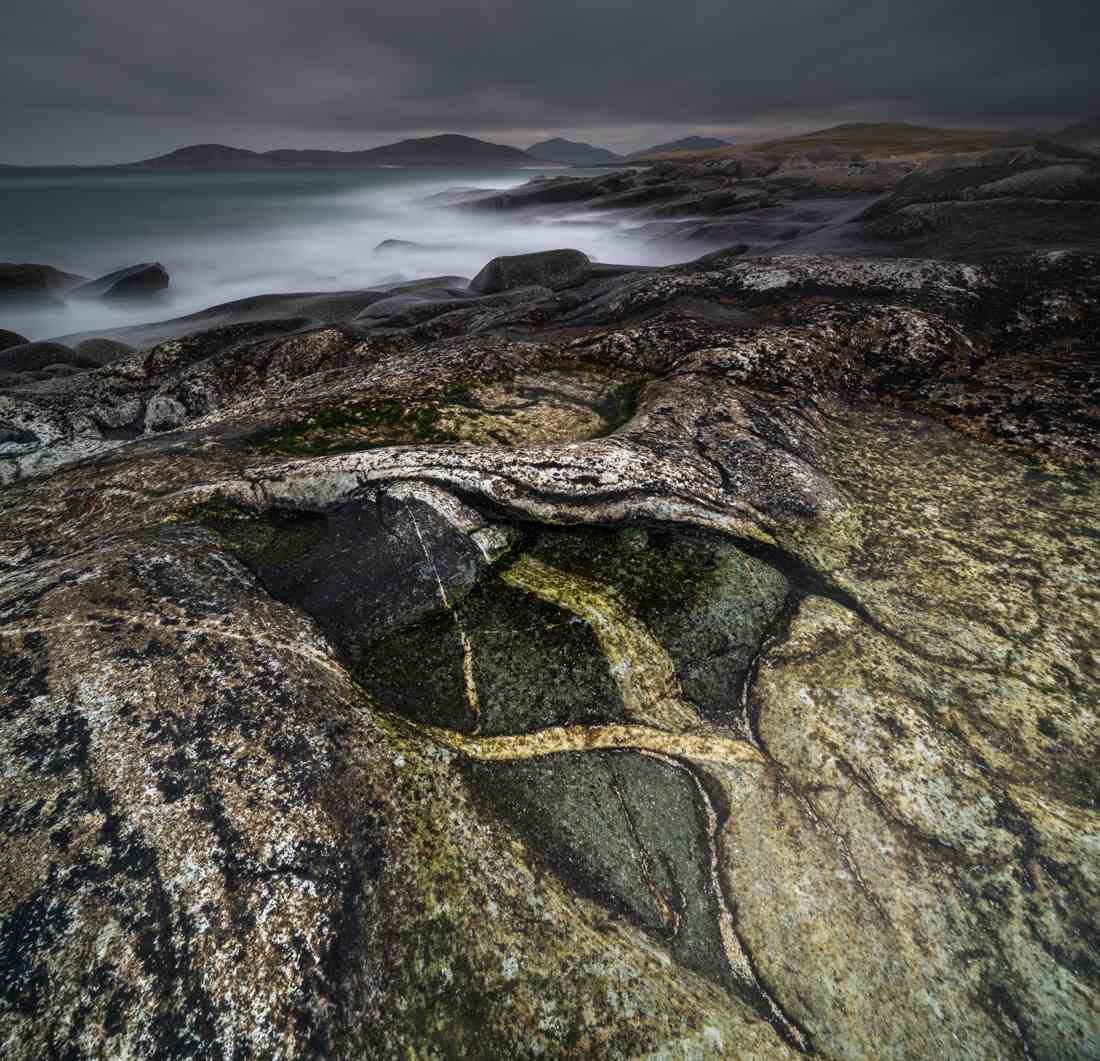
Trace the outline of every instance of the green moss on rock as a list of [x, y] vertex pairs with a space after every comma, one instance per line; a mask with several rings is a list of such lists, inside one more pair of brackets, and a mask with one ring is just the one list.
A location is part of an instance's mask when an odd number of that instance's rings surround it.
[[639, 385], [628, 375], [611, 376], [587, 370], [561, 370], [521, 374], [510, 380], [454, 386], [436, 396], [410, 401], [356, 401], [328, 407], [250, 439], [251, 445], [268, 452], [318, 455], [388, 446], [470, 444], [489, 446], [513, 446], [584, 440], [604, 435], [624, 423], [633, 412]]

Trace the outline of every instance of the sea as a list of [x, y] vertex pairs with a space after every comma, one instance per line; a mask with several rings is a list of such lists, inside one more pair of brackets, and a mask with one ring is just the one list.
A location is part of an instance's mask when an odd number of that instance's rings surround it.
[[[48, 306], [0, 306], [0, 326], [39, 339], [162, 320], [255, 294], [352, 290], [436, 276], [472, 277], [494, 256], [563, 247], [578, 247], [596, 260], [635, 264], [660, 263], [651, 243], [633, 234], [630, 221], [604, 219], [583, 209], [548, 221], [500, 213], [467, 212], [441, 206], [441, 197], [456, 189], [507, 189], [543, 175], [592, 175], [592, 170], [383, 167], [362, 170], [40, 171], [0, 175], [0, 262], [34, 262], [93, 278], [139, 262], [160, 261], [171, 275], [170, 289], [153, 297], [113, 302], [70, 301]], [[392, 239], [430, 245], [430, 249], [376, 250], [380, 242]]]

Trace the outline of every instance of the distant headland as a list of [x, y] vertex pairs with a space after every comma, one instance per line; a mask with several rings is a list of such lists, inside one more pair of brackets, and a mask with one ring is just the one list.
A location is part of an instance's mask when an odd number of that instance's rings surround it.
[[775, 140], [738, 144], [710, 137], [691, 136], [624, 155], [596, 145], [559, 138], [543, 141], [525, 150], [454, 133], [415, 138], [363, 150], [278, 149], [261, 152], [222, 144], [189, 145], [156, 157], [112, 165], [23, 166], [10, 164], [0, 165], [0, 171], [212, 169], [345, 168], [394, 166], [457, 167], [528, 167], [535, 165], [589, 166], [631, 164], [659, 159], [734, 155], [747, 150], [784, 156], [818, 150], [881, 154], [893, 148], [904, 152], [986, 150], [998, 147], [1033, 143], [1037, 133], [923, 127], [902, 122], [848, 123], [805, 134]]

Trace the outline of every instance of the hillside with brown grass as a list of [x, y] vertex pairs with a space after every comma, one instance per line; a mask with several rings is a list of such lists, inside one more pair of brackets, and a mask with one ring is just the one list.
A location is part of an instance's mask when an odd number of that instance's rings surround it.
[[901, 122], [879, 122], [875, 123], [847, 123], [805, 134], [761, 142], [749, 142], [699, 153], [683, 152], [646, 155], [645, 161], [736, 157], [747, 153], [783, 157], [811, 155], [823, 158], [882, 158], [901, 157], [912, 158], [937, 154], [985, 151], [1000, 147], [1025, 146], [1034, 142], [1034, 133], [967, 129], [945, 129], [919, 126]]

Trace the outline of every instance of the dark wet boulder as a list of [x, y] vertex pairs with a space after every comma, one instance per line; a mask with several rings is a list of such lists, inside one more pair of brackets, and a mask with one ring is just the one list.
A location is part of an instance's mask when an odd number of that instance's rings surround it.
[[31, 340], [13, 331], [0, 329], [0, 352], [14, 346], [24, 345], [30, 342]]
[[166, 289], [169, 285], [169, 274], [161, 263], [144, 263], [113, 272], [71, 290], [69, 296], [75, 298], [125, 298], [150, 294]]
[[498, 257], [490, 261], [471, 282], [469, 290], [482, 294], [490, 294], [533, 285], [559, 290], [579, 285], [587, 279], [593, 262], [587, 255], [577, 250], [563, 249], [522, 255]]
[[[269, 593], [308, 612], [334, 640], [353, 656], [366, 644], [391, 631], [413, 624], [442, 607], [441, 599], [453, 607], [463, 599], [487, 567], [489, 557], [506, 546], [509, 538], [488, 527], [476, 513], [430, 487], [397, 486], [379, 494], [375, 502], [343, 504], [323, 513], [289, 514], [268, 519], [216, 520], [211, 524], [255, 572]], [[402, 585], [401, 595], [394, 597], [394, 585]]]
[[0, 263], [0, 301], [9, 302], [32, 301], [48, 301], [56, 298], [76, 285], [84, 282], [85, 278], [78, 275], [66, 273], [47, 265], [28, 263]]
[[61, 363], [86, 368], [98, 367], [97, 362], [78, 353], [69, 347], [56, 342], [42, 341], [26, 343], [0, 351], [0, 369], [12, 372], [28, 372], [41, 370], [47, 366]]

